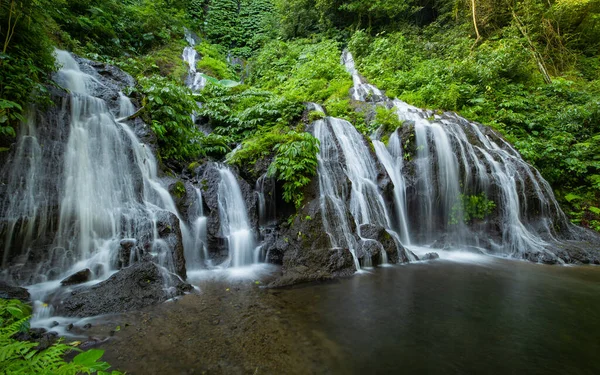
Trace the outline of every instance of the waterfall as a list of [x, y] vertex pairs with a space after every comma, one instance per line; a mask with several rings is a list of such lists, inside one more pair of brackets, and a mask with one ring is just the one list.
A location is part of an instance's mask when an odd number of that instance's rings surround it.
[[196, 69], [197, 62], [200, 56], [195, 49], [196, 43], [190, 32], [186, 30], [185, 38], [189, 45], [185, 47], [183, 51], [182, 58], [188, 66], [188, 76], [186, 79], [186, 84], [192, 91], [197, 92], [201, 91], [205, 87], [207, 83], [206, 79], [201, 73], [197, 72], [197, 67]]
[[253, 232], [251, 228], [247, 213], [247, 209], [237, 180], [231, 171], [227, 167], [222, 167], [218, 169], [221, 179], [218, 186], [218, 205], [221, 231], [223, 235], [227, 240], [228, 244], [229, 255], [228, 262], [230, 266], [238, 267], [252, 264], [254, 262], [255, 240]]
[[[481, 127], [457, 116], [436, 117], [432, 120], [425, 120], [429, 116], [423, 111], [398, 100], [394, 100], [394, 106], [400, 118], [412, 122], [416, 132], [426, 130], [429, 136], [423, 140], [417, 139], [417, 149], [435, 147], [436, 153], [434, 160], [429, 154], [417, 153], [417, 165], [437, 164], [437, 184], [430, 184], [437, 193], [436, 197], [442, 203], [436, 207], [435, 213], [444, 217], [447, 223], [448, 211], [452, 199], [460, 194], [477, 194], [482, 192], [488, 196], [497, 198], [496, 204], [499, 210], [499, 222], [502, 235], [500, 243], [491, 241], [494, 250], [513, 255], [528, 253], [546, 253], [548, 243], [541, 238], [540, 234], [546, 235], [549, 239], [554, 239], [555, 232], [552, 226], [553, 216], [559, 224], [566, 223], [566, 218], [560, 209], [549, 186], [534, 168], [521, 159], [517, 152], [498, 136], [492, 133], [493, 137], [483, 133]], [[458, 244], [473, 243], [464, 238], [464, 226], [447, 227], [442, 223], [433, 230], [450, 232]], [[528, 205], [536, 205], [537, 217], [528, 217]], [[426, 195], [419, 190], [419, 199]], [[421, 167], [417, 173], [424, 173]], [[460, 178], [459, 167], [463, 172]], [[422, 208], [422, 201], [418, 206]]]
[[[71, 92], [63, 101], [56, 129], [39, 128], [32, 117], [23, 124], [17, 147], [7, 166], [9, 175], [7, 190], [8, 201], [1, 204], [0, 218], [10, 226], [6, 232], [3, 266], [6, 277], [24, 277], [20, 270], [30, 270], [32, 277], [18, 280], [22, 283], [39, 282], [60, 278], [85, 268], [92, 269], [95, 278], [106, 278], [111, 270], [117, 270], [121, 239], [136, 239], [142, 247], [146, 242], [151, 252], [157, 255], [160, 264], [175, 272], [174, 245], [160, 238], [157, 229], [157, 222], [167, 220], [170, 214], [178, 220], [185, 243], [190, 233], [184, 223], [180, 221], [175, 205], [169, 193], [158, 180], [156, 160], [149, 149], [139, 141], [132, 130], [124, 123], [118, 122], [109, 110], [105, 101], [95, 96], [97, 92], [105, 89], [97, 78], [81, 70], [78, 63], [68, 52], [56, 50], [56, 58], [61, 67], [57, 74], [57, 82]], [[39, 129], [56, 132], [60, 138], [51, 147], [41, 148], [37, 133]], [[120, 92], [118, 117], [126, 117], [135, 111], [131, 101]], [[11, 270], [7, 268], [8, 256], [17, 250], [20, 254]], [[42, 167], [49, 163], [56, 166], [46, 169]], [[54, 140], [46, 135], [45, 143]], [[48, 236], [52, 245], [43, 242]], [[134, 251], [145, 251], [140, 246]]]
[[396, 227], [403, 245], [410, 245], [410, 235], [408, 227], [408, 219], [406, 203], [406, 183], [402, 172], [403, 168], [403, 155], [399, 135], [395, 132], [390, 136], [388, 148], [380, 141], [373, 139], [373, 144], [375, 148], [376, 154], [379, 160], [386, 170], [394, 186], [394, 201], [396, 212]]
[[[373, 140], [378, 162], [383, 166], [394, 186], [393, 197], [394, 229], [398, 232], [402, 244], [426, 245], [441, 240], [444, 247], [482, 246], [492, 251], [519, 256], [527, 254], [545, 254], [557, 258], [548, 251], [549, 240], [556, 241], [557, 228], [569, 228], [568, 220], [559, 207], [549, 185], [536, 170], [524, 161], [513, 147], [492, 131], [451, 113], [439, 115], [413, 107], [397, 99], [389, 100], [380, 90], [366, 82], [358, 73], [351, 52], [344, 51], [341, 61], [353, 78], [354, 86], [351, 92], [353, 100], [367, 102], [393, 109], [404, 123], [414, 134], [414, 141], [409, 147], [415, 153], [405, 162], [400, 130], [391, 133], [387, 147], [377, 139]], [[462, 200], [470, 196], [480, 196], [494, 200], [495, 210], [490, 219], [467, 223]], [[374, 169], [351, 159], [344, 162], [350, 175], [354, 174], [353, 167], [359, 167], [362, 171]], [[359, 188], [373, 176], [361, 176]], [[343, 149], [346, 140], [337, 140]], [[325, 138], [320, 142], [330, 148]], [[354, 152], [349, 158], [362, 153]], [[357, 211], [355, 206], [352, 210], [353, 216]]]
[[344, 51], [341, 58], [341, 62], [345, 67], [347, 72], [351, 74], [353, 80], [352, 99], [359, 101], [367, 101], [374, 96], [378, 97], [383, 96], [383, 93], [376, 87], [367, 83], [359, 74], [355, 67], [355, 63], [352, 54], [348, 51]]
[[[353, 256], [356, 269], [360, 269], [359, 252], [363, 242], [373, 241], [361, 237], [361, 225], [372, 224], [385, 228], [391, 235], [397, 239], [397, 234], [391, 230], [391, 221], [383, 198], [377, 185], [377, 177], [378, 173], [375, 162], [364, 139], [350, 123], [344, 120], [329, 117], [323, 120], [319, 120], [314, 123], [314, 135], [320, 142], [320, 150], [318, 156], [318, 172], [321, 210], [325, 229], [329, 236], [333, 248], [349, 249]], [[360, 242], [355, 237], [347, 213], [351, 214]], [[363, 266], [370, 266], [371, 257], [365, 256], [363, 260]], [[386, 253], [382, 251], [382, 261], [386, 261]]]
[[188, 270], [194, 270], [202, 268], [209, 264], [209, 259], [207, 245], [207, 218], [204, 213], [202, 193], [200, 189], [194, 188], [196, 198], [189, 212], [190, 217], [196, 218], [192, 222], [191, 235], [192, 241], [189, 246], [186, 247], [185, 257]]

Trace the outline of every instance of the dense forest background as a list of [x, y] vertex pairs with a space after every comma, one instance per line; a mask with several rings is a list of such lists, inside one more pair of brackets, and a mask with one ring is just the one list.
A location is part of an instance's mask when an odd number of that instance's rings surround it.
[[[365, 135], [382, 125], [391, 130], [400, 125], [394, 115], [381, 108], [375, 116], [365, 116], [347, 94], [353, 82], [340, 63], [341, 50], [348, 48], [354, 55], [359, 72], [389, 95], [417, 106], [438, 110], [450, 110], [499, 130], [550, 183], [572, 221], [600, 231], [600, 0], [353, 0], [23, 0], [0, 0], [0, 152], [8, 151], [31, 104], [42, 108], [51, 104], [52, 74], [57, 68], [53, 56], [54, 47], [65, 49], [87, 58], [117, 65], [135, 77], [139, 85], [129, 94], [138, 100], [143, 109], [140, 114], [156, 133], [159, 141], [159, 158], [167, 165], [186, 168], [204, 158], [223, 159], [239, 142], [244, 146], [226, 162], [246, 166], [275, 155], [268, 171], [283, 182], [285, 200], [302, 205], [302, 189], [316, 172], [317, 141], [304, 131], [303, 102], [322, 103], [330, 115], [350, 119]], [[186, 28], [202, 39], [195, 47], [202, 57], [196, 69], [206, 74], [210, 83], [201, 93], [194, 94], [183, 84], [188, 70], [181, 58]], [[208, 136], [199, 131], [188, 114], [194, 112], [215, 130]]]

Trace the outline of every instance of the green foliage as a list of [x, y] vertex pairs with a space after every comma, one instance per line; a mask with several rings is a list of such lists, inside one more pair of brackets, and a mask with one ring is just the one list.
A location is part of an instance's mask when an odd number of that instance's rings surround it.
[[269, 91], [261, 90], [243, 85], [228, 87], [221, 85], [210, 84], [200, 93], [199, 98], [203, 104], [198, 113], [207, 119], [216, 134], [228, 137], [234, 141], [240, 141], [250, 136], [261, 127], [268, 128], [278, 125], [288, 125], [302, 113], [303, 107], [301, 103], [292, 101], [281, 96], [275, 95]]
[[279, 181], [283, 181], [283, 197], [286, 202], [293, 202], [297, 210], [301, 207], [304, 199], [303, 187], [309, 184], [312, 177], [316, 174], [317, 168], [317, 155], [319, 151], [319, 141], [309, 133], [297, 133], [293, 132], [288, 134], [288, 140], [275, 146], [276, 155], [268, 170], [268, 175], [272, 177], [276, 177]]
[[[53, 4], [46, 11], [54, 20], [62, 32], [59, 39], [71, 49], [78, 50], [82, 52], [119, 57], [125, 52], [136, 55], [140, 55], [183, 35], [183, 27], [187, 25], [188, 19], [185, 12], [187, 8], [186, 1], [158, 0], [75, 0], [71, 1], [57, 0], [58, 4]], [[74, 44], [69, 46], [69, 41]], [[68, 38], [63, 37], [68, 34]]]
[[212, 0], [207, 8], [206, 19], [204, 30], [207, 37], [211, 42], [231, 50], [234, 56], [248, 57], [263, 44], [274, 36], [274, 14], [271, 0]]
[[201, 59], [197, 64], [197, 70], [218, 79], [235, 79], [236, 77], [233, 71], [227, 63], [224, 55], [218, 45], [214, 45], [204, 42], [195, 47], [201, 58]]
[[308, 121], [311, 122], [312, 122], [325, 118], [326, 116], [323, 112], [319, 111], [310, 111], [308, 114]]
[[[31, 307], [20, 301], [0, 299], [0, 374], [32, 374], [73, 375], [83, 374], [112, 375], [119, 375], [123, 373], [116, 371], [106, 372], [111, 366], [105, 362], [98, 362], [104, 353], [104, 350], [92, 349], [84, 352], [74, 347], [58, 342], [43, 350], [37, 350], [38, 342], [19, 341], [13, 338], [17, 333], [28, 331], [31, 314]], [[82, 352], [73, 358], [72, 362], [66, 362], [63, 356], [72, 351]]]
[[44, 9], [48, 5], [46, 0], [0, 0], [0, 136], [15, 137], [15, 130], [19, 122], [23, 119], [24, 111], [32, 103], [48, 103], [47, 89], [44, 85], [50, 82], [49, 76], [55, 69], [52, 45], [44, 27], [44, 22], [49, 21]]
[[300, 208], [304, 198], [302, 189], [309, 183], [316, 173], [317, 167], [317, 156], [319, 149], [318, 140], [308, 133], [293, 131], [286, 131], [284, 127], [276, 127], [267, 131], [258, 133], [253, 137], [245, 140], [242, 144], [242, 148], [233, 153], [228, 159], [228, 163], [244, 166], [253, 165], [260, 159], [275, 156], [268, 169], [268, 175], [274, 177], [283, 182], [283, 197], [286, 202], [293, 202], [296, 208]]
[[465, 195], [461, 194], [456, 202], [453, 206], [450, 215], [449, 224], [455, 225], [460, 223], [461, 219], [466, 225], [476, 220], [483, 220], [495, 210], [496, 206], [495, 202], [487, 198], [488, 197], [483, 193], [477, 195]]
[[372, 132], [382, 127], [384, 134], [388, 134], [393, 132], [397, 129], [402, 126], [403, 122], [399, 119], [397, 113], [392, 109], [388, 109], [384, 107], [378, 106], [376, 109], [376, 114], [374, 120], [369, 124], [369, 128]]
[[259, 87], [270, 90], [296, 101], [322, 103], [326, 106], [331, 103], [347, 98], [349, 90], [352, 86], [351, 77], [340, 63], [341, 50], [339, 44], [331, 40], [316, 41], [312, 40], [299, 40], [291, 42], [273, 41], [264, 47], [256, 57], [250, 60], [250, 67], [251, 73], [248, 82]]
[[157, 135], [159, 148], [158, 154], [162, 158], [170, 158], [182, 161], [197, 158], [201, 153], [201, 133], [196, 127], [191, 118], [191, 114], [199, 109], [190, 90], [164, 77], [156, 76], [150, 77], [143, 77], [139, 80], [140, 90], [143, 97], [142, 103], [144, 107], [143, 117]]

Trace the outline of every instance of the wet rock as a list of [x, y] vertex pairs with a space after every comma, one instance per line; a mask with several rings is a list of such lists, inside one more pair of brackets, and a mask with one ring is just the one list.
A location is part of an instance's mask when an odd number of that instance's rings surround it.
[[32, 328], [24, 332], [20, 332], [13, 336], [14, 339], [21, 341], [37, 342], [39, 345], [34, 348], [37, 350], [45, 350], [56, 342], [59, 338], [57, 333], [52, 331], [48, 332], [46, 329], [40, 328]]
[[84, 283], [90, 280], [91, 280], [92, 274], [91, 270], [87, 268], [86, 268], [71, 275], [61, 281], [61, 285], [66, 286], [79, 284]]
[[360, 231], [361, 237], [373, 240], [379, 243], [386, 252], [389, 263], [408, 262], [408, 258], [405, 253], [405, 249], [398, 243], [394, 239], [386, 230], [386, 229], [380, 226], [372, 224], [364, 224], [359, 227]]
[[433, 260], [438, 259], [440, 258], [438, 253], [434, 252], [429, 252], [431, 253], [427, 253], [420, 259], [423, 260]]
[[86, 324], [82, 327], [85, 329], [89, 329], [93, 326], [89, 323], [87, 324]]
[[7, 283], [3, 281], [0, 281], [0, 298], [5, 299], [16, 299], [20, 300], [27, 303], [30, 299], [30, 295], [27, 289], [15, 286]]
[[51, 324], [51, 326], [52, 328], [58, 326], [59, 324], [59, 322], [55, 321], [54, 320]]
[[66, 331], [71, 331], [74, 327], [75, 326], [71, 323], [66, 327]]
[[[168, 245], [169, 252], [166, 256], [166, 266], [170, 271], [175, 273], [185, 280], [187, 276], [182, 235], [180, 226], [180, 222], [176, 215], [168, 211], [161, 211], [157, 213], [157, 220], [156, 225], [158, 233], [158, 237]], [[165, 249], [161, 249], [161, 251], [168, 251]]]
[[271, 252], [283, 254], [282, 267], [282, 273], [280, 277], [268, 285], [271, 287], [280, 287], [305, 282], [329, 280], [335, 277], [350, 275], [355, 271], [354, 261], [349, 249], [332, 249], [329, 237], [323, 229], [323, 223], [318, 200], [311, 200], [296, 217], [292, 225], [286, 228], [281, 228], [279, 237], [270, 245], [266, 252]]
[[54, 332], [47, 332], [42, 335], [38, 341], [39, 343], [37, 347], [35, 347], [36, 350], [41, 351], [46, 349], [53, 345], [58, 339], [59, 338], [58, 333]]
[[[106, 280], [88, 289], [76, 291], [70, 296], [66, 297], [58, 307], [58, 314], [69, 316], [77, 316], [81, 317], [136, 310], [165, 301], [170, 298], [192, 290], [191, 286], [183, 282], [176, 276], [166, 272], [151, 262], [140, 262], [120, 271]], [[171, 286], [165, 291], [165, 285]]]
[[138, 255], [136, 252], [136, 246], [138, 241], [134, 238], [130, 238], [128, 239], [124, 239], [120, 241], [120, 245], [118, 253], [117, 268], [121, 268], [126, 267], [138, 260], [136, 255]]

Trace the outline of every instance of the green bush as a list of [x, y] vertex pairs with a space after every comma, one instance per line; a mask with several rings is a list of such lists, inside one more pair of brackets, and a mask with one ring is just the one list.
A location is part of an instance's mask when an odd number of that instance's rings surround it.
[[[104, 353], [104, 350], [92, 349], [84, 352], [73, 346], [65, 344], [60, 340], [44, 350], [37, 350], [38, 342], [20, 341], [13, 338], [17, 333], [29, 331], [29, 321], [31, 317], [31, 307], [18, 300], [0, 299], [0, 374], [32, 374], [72, 375], [85, 374], [110, 375], [119, 375], [123, 373], [116, 371], [106, 372], [111, 366], [105, 362], [98, 362]], [[65, 361], [64, 356], [72, 351], [81, 352], [69, 362]]]
[[457, 225], [462, 217], [464, 223], [469, 224], [476, 220], [483, 220], [495, 210], [496, 206], [495, 202], [487, 198], [486, 194], [482, 193], [477, 195], [465, 195], [461, 194], [451, 210], [449, 224]]
[[210, 84], [200, 93], [199, 98], [203, 104], [198, 114], [206, 118], [216, 134], [228, 137], [232, 140], [239, 142], [255, 133], [260, 128], [268, 128], [278, 125], [289, 125], [302, 114], [303, 107], [301, 103], [292, 101], [265, 90], [261, 90], [243, 85], [228, 87], [217, 84]]
[[49, 97], [45, 85], [50, 83], [50, 74], [56, 70], [52, 45], [43, 24], [49, 20], [43, 7], [48, 5], [45, 1], [21, 0], [0, 0], [0, 55], [0, 137], [5, 136], [14, 137], [19, 122], [23, 120], [24, 112], [31, 104], [49, 104]]
[[303, 102], [315, 102], [324, 104], [346, 98], [352, 85], [352, 79], [340, 62], [341, 50], [339, 44], [331, 40], [318, 41], [314, 40], [299, 40], [291, 42], [273, 41], [265, 46], [250, 62], [250, 72], [249, 83], [285, 96], [293, 100]]
[[140, 90], [143, 97], [142, 104], [144, 108], [143, 117], [157, 135], [159, 148], [158, 154], [161, 159], [175, 159], [181, 161], [197, 158], [202, 154], [201, 143], [202, 134], [196, 127], [191, 118], [191, 114], [199, 109], [190, 90], [164, 77], [156, 76], [144, 77], [139, 79]]
[[240, 166], [254, 165], [258, 160], [272, 156], [275, 156], [268, 169], [268, 175], [274, 177], [283, 182], [283, 197], [286, 202], [294, 203], [297, 209], [301, 207], [304, 197], [302, 188], [307, 185], [316, 174], [317, 168], [317, 155], [319, 151], [319, 144], [317, 139], [308, 133], [287, 130], [283, 127], [275, 127], [268, 131], [257, 133], [254, 137], [246, 139], [242, 144], [242, 148], [235, 152], [228, 158], [228, 162]]

